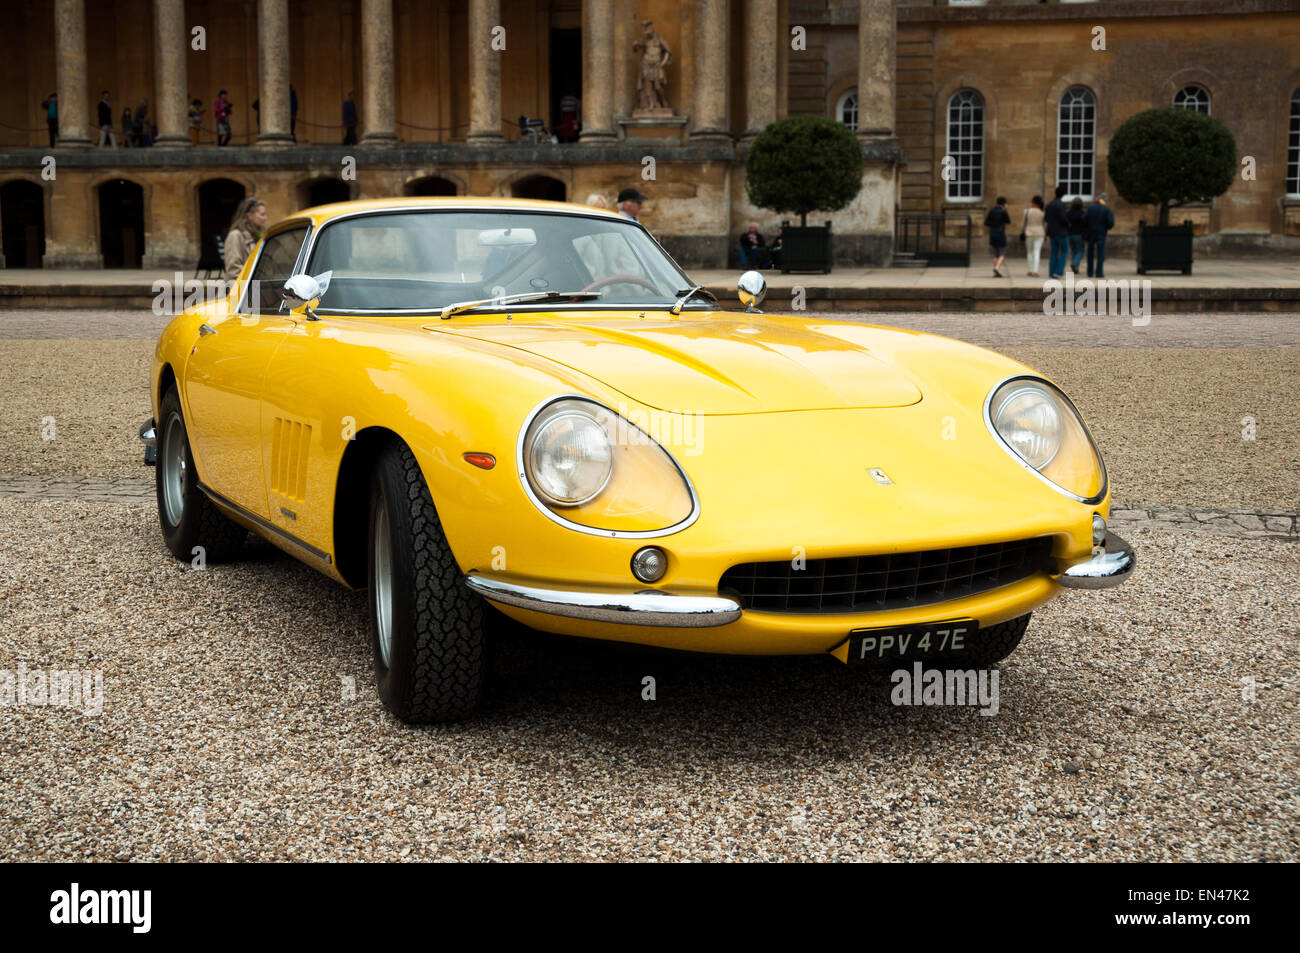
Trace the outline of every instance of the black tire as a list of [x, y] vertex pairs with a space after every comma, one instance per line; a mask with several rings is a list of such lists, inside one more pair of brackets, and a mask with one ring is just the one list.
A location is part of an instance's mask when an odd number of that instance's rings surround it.
[[[242, 547], [249, 531], [222, 514], [200, 488], [184, 418], [177, 392], [173, 385], [163, 396], [157, 426], [156, 493], [161, 531], [167, 548], [178, 560], [191, 561], [195, 556], [194, 547], [202, 547], [205, 562], [218, 562], [232, 558]], [[176, 441], [180, 452], [179, 467], [172, 466], [171, 441]], [[167, 480], [176, 480], [175, 493], [169, 505]]]
[[1031, 618], [1032, 612], [979, 631], [978, 640], [963, 653], [952, 658], [955, 663], [959, 661], [976, 668], [990, 666], [1008, 657], [1020, 644]]
[[[371, 476], [368, 562], [370, 633], [379, 693], [386, 707], [399, 719], [411, 725], [461, 720], [475, 711], [482, 697], [485, 670], [486, 608], [480, 596], [469, 590], [448, 544], [424, 477], [410, 449], [396, 440], [381, 452]], [[387, 603], [387, 660], [381, 638], [381, 602]], [[377, 566], [386, 551], [388, 586], [377, 580]]]

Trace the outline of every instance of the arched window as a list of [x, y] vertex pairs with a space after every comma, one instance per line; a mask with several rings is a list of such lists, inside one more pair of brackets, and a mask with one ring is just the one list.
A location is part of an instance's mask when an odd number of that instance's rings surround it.
[[982, 96], [974, 90], [964, 89], [953, 94], [948, 104], [947, 133], [947, 155], [952, 161], [943, 163], [946, 169], [946, 197], [950, 200], [979, 200], [983, 195], [984, 161], [984, 122], [985, 108]]
[[1290, 105], [1290, 117], [1287, 162], [1287, 195], [1294, 197], [1300, 197], [1300, 87], [1293, 92]]
[[1065, 91], [1060, 101], [1058, 113], [1058, 140], [1057, 183], [1065, 186], [1067, 196], [1091, 197], [1094, 186], [1095, 134], [1096, 120], [1096, 100], [1091, 91], [1084, 87], [1076, 86]]
[[858, 95], [856, 89], [851, 89], [842, 94], [838, 99], [835, 111], [835, 118], [846, 125], [852, 131], [856, 131], [858, 126]]
[[1188, 85], [1179, 89], [1175, 94], [1173, 100], [1173, 106], [1190, 109], [1209, 115], [1211, 111], [1210, 104], [1210, 94], [1205, 88], [1198, 85]]

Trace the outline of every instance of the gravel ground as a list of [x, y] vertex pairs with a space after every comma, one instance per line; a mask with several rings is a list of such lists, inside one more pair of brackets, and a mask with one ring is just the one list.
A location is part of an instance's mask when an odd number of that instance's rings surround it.
[[[149, 505], [1, 501], [0, 590], [6, 624], [0, 632], [0, 668], [102, 670], [104, 705], [98, 717], [55, 707], [0, 707], [0, 860], [507, 859], [901, 859], [1300, 860], [1295, 782], [1300, 758], [1296, 663], [1300, 552], [1294, 544], [1135, 533], [1144, 569], [1130, 584], [1107, 594], [1069, 594], [1037, 613], [1024, 644], [1000, 669], [1000, 711], [986, 718], [972, 708], [893, 708], [887, 680], [822, 659], [722, 659], [643, 653], [544, 637], [534, 668], [472, 725], [406, 729], [385, 716], [371, 682], [363, 600], [263, 545], [237, 563], [196, 571], [167, 557]], [[657, 701], [640, 698], [645, 675], [657, 679]], [[1243, 678], [1255, 679], [1256, 700], [1243, 701]]]

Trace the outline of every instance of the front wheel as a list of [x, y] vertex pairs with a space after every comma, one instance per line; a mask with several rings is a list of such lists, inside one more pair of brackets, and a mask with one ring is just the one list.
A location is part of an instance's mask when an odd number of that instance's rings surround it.
[[410, 448], [395, 441], [381, 453], [371, 478], [368, 573], [371, 639], [379, 693], [386, 707], [400, 720], [413, 724], [446, 722], [465, 718], [476, 709], [482, 696], [485, 662], [485, 607], [481, 598], [467, 588], [442, 528], [427, 485]]

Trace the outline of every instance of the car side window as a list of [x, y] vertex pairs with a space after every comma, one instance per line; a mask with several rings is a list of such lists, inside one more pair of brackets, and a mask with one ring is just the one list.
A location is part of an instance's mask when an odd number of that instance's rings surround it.
[[241, 309], [244, 313], [275, 313], [279, 311], [282, 303], [281, 295], [284, 283], [293, 273], [293, 269], [308, 231], [307, 226], [286, 229], [265, 239], [260, 254], [250, 278], [250, 286]]

